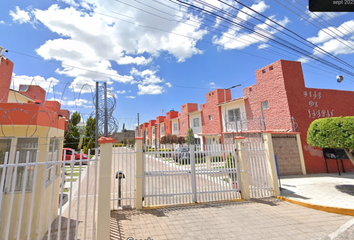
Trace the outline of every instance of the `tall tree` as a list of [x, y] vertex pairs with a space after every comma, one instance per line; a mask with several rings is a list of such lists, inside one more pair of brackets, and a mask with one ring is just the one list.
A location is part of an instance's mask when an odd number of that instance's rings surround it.
[[307, 137], [307, 141], [309, 145], [317, 147], [325, 148], [344, 149], [348, 157], [354, 165], [354, 158], [353, 154], [354, 146], [354, 117], [334, 117], [332, 118], [326, 118], [318, 119], [312, 122], [308, 130]]
[[77, 150], [78, 150], [78, 147], [80, 139], [80, 134], [78, 126], [77, 126], [81, 120], [81, 117], [79, 113], [78, 112], [74, 112], [71, 116], [70, 121], [68, 126], [68, 130], [65, 134], [65, 138], [64, 147], [67, 148], [71, 148]]
[[84, 143], [84, 151], [87, 155], [88, 151], [88, 149], [91, 149], [91, 154], [93, 154], [96, 152], [93, 150], [95, 147], [96, 129], [96, 118], [93, 118], [91, 115], [87, 120], [85, 128], [85, 131], [84, 136], [85, 134]]

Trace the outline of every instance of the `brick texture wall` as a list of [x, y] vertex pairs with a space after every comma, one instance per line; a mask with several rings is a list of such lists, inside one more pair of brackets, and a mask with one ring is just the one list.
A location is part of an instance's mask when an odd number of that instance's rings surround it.
[[5, 58], [1, 57], [0, 60], [1, 61], [0, 68], [0, 102], [4, 103], [7, 102], [8, 98], [8, 94], [11, 82], [11, 80], [14, 64], [9, 59], [5, 60]]
[[295, 135], [272, 135], [272, 139], [273, 143], [274, 153], [277, 157], [279, 173], [281, 176], [286, 175], [302, 175], [301, 163], [296, 137]]
[[[220, 107], [216, 106], [218, 104], [224, 102], [225, 90], [223, 89], [216, 89], [206, 94], [206, 103], [202, 104], [201, 103], [200, 109], [202, 110], [201, 114], [202, 128], [202, 132], [203, 134], [212, 133], [216, 133], [220, 134], [222, 131], [222, 124], [221, 111]], [[227, 89], [226, 94], [226, 101], [232, 100], [231, 99], [231, 91]], [[209, 116], [211, 116], [212, 120], [209, 120]]]
[[166, 117], [164, 116], [159, 116], [156, 118], [156, 122], [158, 125], [157, 124], [156, 134], [156, 138], [159, 139], [160, 139], [160, 124], [163, 123], [164, 123]]
[[172, 119], [178, 117], [178, 111], [170, 111], [166, 113], [166, 117], [164, 121], [165, 125], [165, 135], [172, 134], [172, 128], [170, 119]]
[[187, 103], [181, 106], [181, 111], [178, 116], [179, 118], [179, 136], [183, 136], [185, 137], [189, 128], [189, 116], [186, 114], [198, 110], [198, 104], [196, 103]]
[[[322, 149], [309, 146], [306, 141], [308, 128], [312, 121], [319, 118], [345, 116], [354, 116], [354, 108], [348, 99], [354, 99], [354, 91], [345, 91], [324, 89], [306, 88], [302, 71], [301, 62], [280, 60], [256, 71], [257, 84], [243, 89], [244, 96], [249, 98], [245, 102], [246, 111], [249, 118], [260, 116], [260, 112], [261, 102], [267, 100], [269, 104], [269, 109], [264, 110], [264, 116], [267, 123], [267, 130], [278, 129], [286, 130], [292, 128], [291, 117], [295, 118], [297, 128], [294, 130], [300, 133], [303, 151], [307, 173], [322, 173], [326, 172], [326, 167]], [[344, 166], [347, 171], [354, 171], [354, 167], [349, 160], [344, 160]], [[330, 172], [337, 172], [335, 161], [330, 161], [328, 165]], [[274, 118], [277, 121], [267, 121]]]

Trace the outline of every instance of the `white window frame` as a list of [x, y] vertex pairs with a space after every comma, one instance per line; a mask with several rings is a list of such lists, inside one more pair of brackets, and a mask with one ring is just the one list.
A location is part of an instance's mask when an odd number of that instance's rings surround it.
[[200, 127], [199, 118], [193, 118], [193, 127]]
[[173, 129], [174, 131], [178, 131], [178, 124], [176, 123], [173, 124]]

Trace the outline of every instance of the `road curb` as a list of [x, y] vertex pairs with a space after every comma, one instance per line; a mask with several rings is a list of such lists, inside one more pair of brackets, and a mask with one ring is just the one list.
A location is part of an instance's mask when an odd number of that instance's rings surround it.
[[324, 206], [314, 204], [306, 203], [299, 201], [280, 196], [277, 196], [278, 199], [288, 202], [305, 207], [326, 212], [339, 214], [344, 215], [354, 216], [354, 209], [343, 208]]

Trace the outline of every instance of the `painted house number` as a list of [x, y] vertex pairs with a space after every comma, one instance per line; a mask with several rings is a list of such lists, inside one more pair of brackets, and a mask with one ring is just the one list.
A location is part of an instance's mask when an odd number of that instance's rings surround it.
[[[308, 109], [309, 118], [316, 118], [333, 117], [334, 113], [334, 109], [330, 110], [310, 109]], [[309, 98], [313, 99], [308, 102], [309, 107], [311, 107], [318, 108], [319, 104], [318, 105], [318, 101], [313, 101], [317, 99], [319, 100], [322, 98], [322, 94], [319, 90], [319, 92], [315, 91], [304, 91], [303, 94], [305, 98], [309, 97]]]

